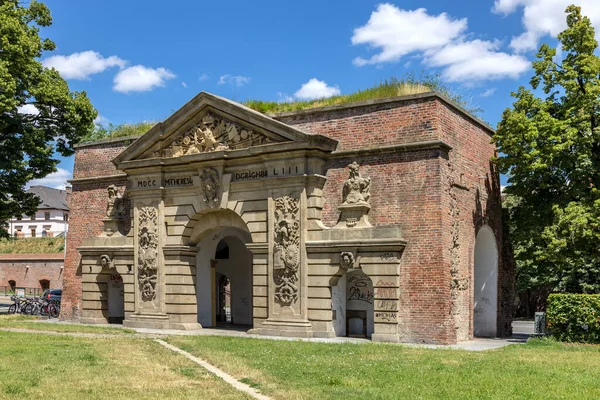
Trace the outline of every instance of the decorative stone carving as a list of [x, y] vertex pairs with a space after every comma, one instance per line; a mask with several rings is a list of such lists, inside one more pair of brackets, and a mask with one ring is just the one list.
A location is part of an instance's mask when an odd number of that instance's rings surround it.
[[108, 268], [110, 269], [115, 268], [113, 262], [109, 256], [107, 255], [101, 255], [100, 258], [100, 264], [102, 267], [103, 268]]
[[358, 163], [354, 162], [349, 165], [349, 178], [344, 182], [342, 196], [343, 203], [337, 207], [341, 212], [339, 222], [335, 227], [336, 229], [359, 228], [372, 227], [368, 220], [368, 213], [370, 209], [369, 201], [371, 196], [370, 192], [371, 178], [361, 176], [359, 169], [360, 167]]
[[300, 227], [299, 200], [288, 196], [285, 196], [275, 199], [275, 233], [273, 255], [275, 290], [275, 299], [283, 306], [288, 306], [297, 301], [298, 297], [298, 272], [300, 260]]
[[156, 208], [151, 206], [139, 208], [138, 229], [138, 263], [137, 267], [138, 271], [138, 281], [142, 300], [146, 302], [154, 301], [156, 294], [156, 287], [158, 271], [158, 213]]
[[342, 252], [340, 255], [340, 266], [341, 268], [346, 270], [355, 268], [355, 258], [352, 252]]
[[365, 178], [360, 175], [359, 169], [360, 167], [358, 163], [354, 162], [348, 166], [350, 170], [349, 179], [345, 181], [343, 189], [343, 204], [367, 203], [371, 197], [369, 192], [371, 180], [370, 178]]
[[200, 176], [201, 182], [201, 187], [203, 195], [203, 201], [211, 208], [219, 207], [220, 188], [219, 173], [213, 168], [204, 168]]
[[118, 188], [114, 185], [110, 185], [107, 189], [108, 194], [108, 198], [106, 210], [106, 218], [114, 220], [120, 220], [123, 218], [124, 210], [123, 204], [123, 200]]
[[242, 127], [234, 123], [225, 120], [209, 112], [200, 122], [187, 131], [177, 135], [170, 145], [160, 150], [153, 153], [153, 157], [179, 157], [184, 155], [202, 153], [232, 149], [239, 149], [271, 143], [274, 141], [263, 135]]

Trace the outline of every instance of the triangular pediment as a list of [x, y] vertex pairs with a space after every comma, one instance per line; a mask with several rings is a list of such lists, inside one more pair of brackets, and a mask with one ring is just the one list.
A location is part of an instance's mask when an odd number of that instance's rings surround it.
[[319, 135], [308, 134], [291, 126], [287, 125], [237, 103], [208, 93], [202, 92], [165, 121], [158, 124], [137, 140], [113, 160], [116, 165], [127, 161], [184, 157], [202, 153], [216, 153], [233, 151], [273, 144], [291, 142], [319, 142], [324, 149], [333, 150], [337, 144], [335, 140]]

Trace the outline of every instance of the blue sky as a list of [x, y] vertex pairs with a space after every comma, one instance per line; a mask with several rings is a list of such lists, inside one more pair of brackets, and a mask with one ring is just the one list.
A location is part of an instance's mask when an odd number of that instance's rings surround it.
[[[364, 0], [283, 2], [279, 1], [172, 1], [101, 1], [46, 0], [53, 16], [53, 25], [41, 32], [57, 44], [56, 51], [43, 55], [42, 62], [59, 70], [72, 90], [86, 91], [99, 112], [101, 122], [115, 124], [164, 119], [202, 90], [239, 101], [250, 99], [282, 101], [348, 93], [371, 86], [390, 76], [401, 77], [408, 73], [440, 73], [445, 82], [484, 110], [480, 117], [495, 127], [503, 110], [512, 104], [510, 92], [528, 83], [531, 73], [531, 62], [541, 42], [556, 43], [554, 38], [565, 26], [564, 8], [574, 0], [400, 1], [385, 3]], [[57, 187], [64, 185], [72, 171], [74, 160], [70, 157], [62, 160], [57, 173], [36, 183]], [[593, 0], [576, 1], [600, 32], [600, 2]]]

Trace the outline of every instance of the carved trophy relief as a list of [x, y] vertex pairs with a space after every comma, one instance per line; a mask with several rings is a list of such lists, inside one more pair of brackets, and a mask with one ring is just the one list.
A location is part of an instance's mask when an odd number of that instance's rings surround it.
[[154, 300], [156, 296], [156, 285], [158, 277], [158, 212], [156, 208], [151, 206], [148, 206], [139, 208], [138, 229], [138, 260], [137, 271], [141, 297], [144, 302], [149, 302]]
[[367, 177], [367, 178], [361, 176], [359, 169], [360, 168], [359, 164], [354, 161], [352, 164], [348, 165], [349, 171], [349, 178], [344, 182], [343, 191], [343, 204], [347, 204], [368, 203], [370, 196], [370, 189], [371, 179]]
[[110, 185], [107, 189], [108, 198], [107, 202], [106, 213], [106, 218], [113, 220], [120, 220], [123, 218], [124, 210], [123, 203], [123, 199], [120, 193], [118, 188], [114, 185]]
[[288, 196], [285, 196], [275, 199], [274, 243], [273, 257], [275, 290], [275, 300], [283, 306], [289, 306], [298, 300], [298, 288], [297, 283], [299, 279], [298, 273], [300, 261], [300, 225], [299, 200]]
[[242, 127], [234, 123], [225, 120], [209, 112], [201, 121], [190, 129], [177, 135], [175, 139], [166, 147], [153, 153], [153, 157], [179, 157], [184, 155], [211, 152], [223, 150], [247, 148], [274, 142], [273, 140], [261, 134]]
[[220, 192], [221, 188], [219, 176], [218, 172], [213, 168], [206, 168], [202, 170], [200, 175], [201, 185], [201, 189], [203, 197], [203, 202], [211, 208], [215, 208], [219, 206], [220, 200]]

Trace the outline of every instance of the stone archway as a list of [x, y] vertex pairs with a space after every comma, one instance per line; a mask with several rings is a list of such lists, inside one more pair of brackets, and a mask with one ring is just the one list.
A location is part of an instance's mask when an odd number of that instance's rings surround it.
[[372, 337], [374, 330], [374, 289], [372, 279], [360, 269], [351, 269], [344, 273], [331, 288], [332, 294], [332, 309], [335, 315], [333, 325], [336, 336]]
[[252, 255], [245, 245], [252, 242], [252, 238], [244, 220], [236, 213], [230, 210], [219, 210], [195, 216], [192, 220], [197, 220], [191, 230], [188, 244], [199, 249], [196, 258], [196, 269], [197, 322], [204, 327], [215, 327], [222, 318], [219, 309], [221, 301], [221, 280], [225, 277], [229, 281], [230, 289], [230, 323], [238, 325], [252, 325], [253, 321], [252, 276]]
[[495, 235], [489, 226], [483, 226], [477, 234], [474, 252], [474, 276], [473, 331], [475, 337], [495, 337], [497, 333], [498, 288], [498, 253]]

